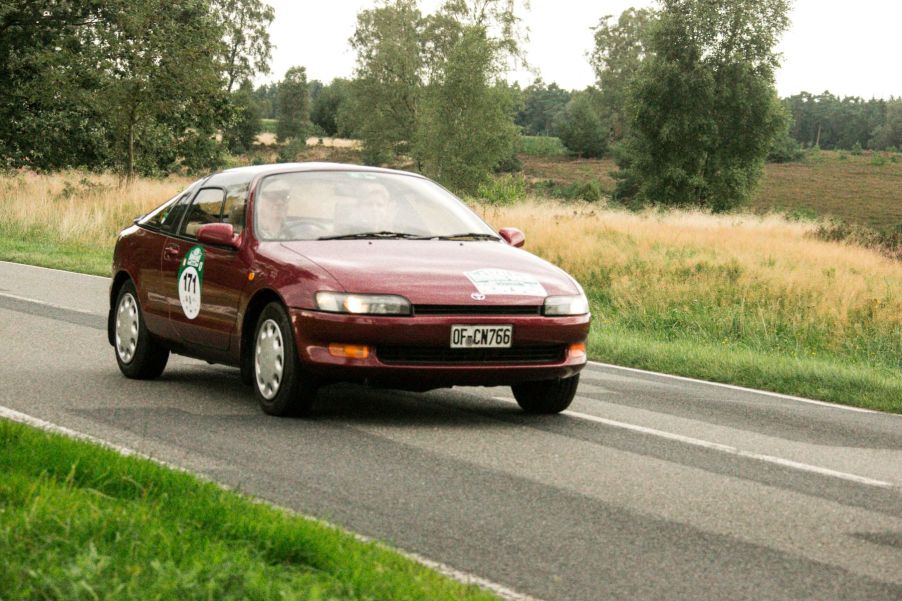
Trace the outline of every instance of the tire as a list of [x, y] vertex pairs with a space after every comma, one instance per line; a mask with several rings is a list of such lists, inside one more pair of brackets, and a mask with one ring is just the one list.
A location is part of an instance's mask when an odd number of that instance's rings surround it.
[[113, 344], [117, 362], [120, 370], [125, 376], [132, 379], [146, 380], [158, 378], [164, 370], [170, 354], [169, 350], [152, 337], [146, 327], [138, 300], [138, 296], [133, 282], [129, 280], [124, 283], [118, 293], [112, 322]]
[[298, 358], [290, 318], [281, 303], [273, 302], [266, 306], [260, 314], [255, 330], [252, 349], [253, 385], [256, 397], [262, 410], [269, 415], [280, 416], [302, 416], [310, 414], [316, 394], [316, 387], [314, 381], [302, 371]]
[[526, 413], [535, 414], [555, 414], [564, 411], [571, 403], [576, 393], [579, 381], [579, 374], [567, 378], [517, 384], [510, 387], [517, 402]]

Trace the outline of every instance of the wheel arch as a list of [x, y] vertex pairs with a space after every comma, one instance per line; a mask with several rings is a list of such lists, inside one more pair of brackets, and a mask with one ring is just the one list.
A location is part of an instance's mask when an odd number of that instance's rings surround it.
[[107, 327], [108, 340], [111, 345], [115, 345], [114, 334], [114, 326], [115, 304], [122, 286], [129, 281], [135, 282], [130, 274], [124, 270], [120, 270], [115, 274], [110, 287], [109, 309]]
[[278, 293], [269, 288], [264, 288], [255, 292], [248, 302], [241, 324], [240, 337], [240, 366], [243, 382], [252, 383], [253, 361], [253, 340], [254, 332], [259, 316], [267, 305], [273, 302], [277, 302], [287, 308], [285, 301]]

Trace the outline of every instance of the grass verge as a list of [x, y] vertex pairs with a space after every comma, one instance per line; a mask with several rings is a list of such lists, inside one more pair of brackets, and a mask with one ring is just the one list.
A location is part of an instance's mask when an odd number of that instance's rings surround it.
[[596, 324], [590, 335], [590, 354], [593, 359], [619, 365], [718, 382], [895, 413], [902, 413], [902, 372], [860, 362], [850, 363], [834, 358], [788, 357], [784, 354], [750, 349], [735, 345], [705, 343], [688, 339], [663, 340], [652, 334]]
[[170, 470], [147, 460], [122, 456], [109, 450], [0, 419], [0, 550], [0, 598], [7, 599], [329, 599], [495, 599], [480, 589], [454, 582], [379, 545], [363, 543], [337, 529], [258, 503], [187, 474]]
[[0, 260], [34, 265], [109, 277], [112, 260], [112, 247], [100, 247], [75, 242], [55, 240], [39, 230], [21, 230], [0, 222]]

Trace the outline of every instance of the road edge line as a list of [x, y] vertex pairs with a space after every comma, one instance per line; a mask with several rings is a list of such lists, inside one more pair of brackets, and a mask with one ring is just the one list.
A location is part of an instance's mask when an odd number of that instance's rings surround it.
[[812, 399], [775, 392], [736, 385], [665, 373], [590, 360], [586, 363], [601, 367], [614, 369], [678, 380], [693, 383], [701, 384], [789, 400], [854, 412], [902, 417], [902, 415], [888, 412]]
[[6, 264], [21, 267], [27, 267], [37, 269], [52, 271], [70, 274], [107, 280], [112, 280], [111, 276], [102, 276], [94, 274], [80, 272], [42, 266], [25, 263], [21, 263], [12, 261], [0, 260], [0, 264]]
[[375, 539], [349, 530], [321, 519], [277, 504], [236, 489], [203, 475], [137, 450], [104, 440], [98, 437], [71, 429], [4, 406], [0, 404], [0, 419], [7, 419], [14, 422], [34, 427], [43, 431], [63, 435], [73, 439], [92, 443], [125, 456], [145, 459], [163, 467], [184, 473], [213, 484], [224, 490], [239, 494], [252, 502], [270, 507], [311, 521], [351, 536], [360, 542], [374, 545], [395, 553], [467, 586], [476, 586], [494, 594], [506, 601], [541, 601], [538, 598], [524, 594], [479, 576], [454, 568], [449, 565], [428, 558], [417, 553], [394, 547]]

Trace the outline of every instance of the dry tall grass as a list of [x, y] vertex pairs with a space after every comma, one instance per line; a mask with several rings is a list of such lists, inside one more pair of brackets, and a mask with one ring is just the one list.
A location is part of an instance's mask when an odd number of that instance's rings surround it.
[[687, 211], [633, 213], [622, 211], [536, 201], [515, 206], [482, 208], [485, 218], [495, 226], [514, 225], [527, 233], [527, 248], [561, 266], [582, 282], [598, 305], [597, 320], [675, 336], [693, 336], [706, 341], [740, 341], [757, 348], [779, 349], [798, 356], [826, 351], [850, 354], [886, 365], [902, 367], [902, 264], [863, 247], [822, 241], [811, 237], [816, 225], [788, 221], [780, 216], [716, 215]]
[[118, 230], [129, 225], [136, 217], [161, 204], [191, 183], [191, 178], [173, 177], [162, 179], [138, 179], [126, 186], [114, 175], [87, 174], [80, 171], [67, 171], [51, 175], [44, 175], [26, 172], [0, 177], [0, 223], [8, 230], [17, 231], [24, 235], [31, 231], [39, 232], [42, 237], [57, 242], [112, 248]]

